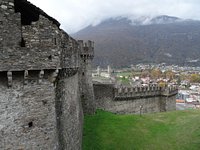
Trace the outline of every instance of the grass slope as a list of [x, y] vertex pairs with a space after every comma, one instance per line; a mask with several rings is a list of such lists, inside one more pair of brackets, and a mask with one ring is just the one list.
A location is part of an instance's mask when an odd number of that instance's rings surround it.
[[149, 114], [142, 115], [141, 117], [138, 115], [116, 115], [111, 113], [98, 110], [94, 116], [85, 116], [83, 139], [83, 149], [86, 150], [200, 150], [200, 119], [199, 110], [194, 110], [176, 111], [163, 113]]

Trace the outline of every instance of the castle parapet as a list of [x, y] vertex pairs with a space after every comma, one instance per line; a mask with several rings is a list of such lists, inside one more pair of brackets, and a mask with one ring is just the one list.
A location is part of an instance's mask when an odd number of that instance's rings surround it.
[[62, 34], [62, 45], [61, 62], [61, 68], [73, 68], [75, 69], [80, 67], [79, 56], [79, 49], [78, 45], [79, 46], [77, 41], [69, 36], [63, 31]]
[[80, 54], [81, 58], [89, 59], [93, 59], [94, 55], [94, 42], [89, 40], [86, 42], [85, 42], [82, 40], [78, 40], [80, 50]]
[[178, 91], [177, 89], [178, 88], [174, 86], [165, 88], [160, 87], [155, 85], [155, 86], [138, 87], [118, 87], [114, 89], [115, 93], [115, 100], [121, 100], [132, 99], [136, 99], [144, 97], [148, 97], [163, 96], [169, 96], [176, 95]]
[[178, 87], [176, 86], [171, 86], [163, 90], [162, 95], [168, 97], [169, 96], [173, 96], [177, 94], [178, 92]]
[[0, 71], [10, 71], [33, 70], [57, 69], [66, 68], [75, 68], [79, 67], [79, 56], [78, 42], [69, 36], [66, 32], [59, 28], [59, 22], [53, 18], [49, 16], [41, 10], [27, 1], [25, 0], [6, 0], [0, 2], [0, 9], [1, 13], [0, 20], [0, 31], [1, 29], [0, 40], [1, 45], [0, 48]]

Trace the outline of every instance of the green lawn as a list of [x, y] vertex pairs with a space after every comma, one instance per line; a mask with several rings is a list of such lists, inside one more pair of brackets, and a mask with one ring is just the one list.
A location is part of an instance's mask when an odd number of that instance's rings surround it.
[[130, 71], [126, 71], [128, 72], [123, 72], [117, 73], [118, 78], [120, 76], [132, 76], [132, 72]]
[[118, 81], [122, 81], [120, 82], [124, 85], [130, 85], [130, 80], [126, 78], [117, 78]]
[[116, 115], [111, 113], [98, 110], [94, 116], [85, 116], [84, 122], [83, 145], [83, 150], [200, 150], [200, 110], [194, 110], [176, 111], [164, 113], [148, 114], [140, 116], [138, 115]]
[[141, 71], [137, 71], [139, 72], [135, 71], [136, 72], [131, 71], [124, 71], [126, 72], [122, 72], [114, 73], [118, 76], [116, 77], [123, 76], [128, 76], [126, 77], [131, 76], [140, 76], [141, 75]]

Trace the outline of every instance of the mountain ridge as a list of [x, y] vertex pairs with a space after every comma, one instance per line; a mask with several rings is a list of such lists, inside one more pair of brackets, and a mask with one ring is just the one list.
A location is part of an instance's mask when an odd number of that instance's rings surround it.
[[[89, 26], [82, 30], [72, 35], [74, 37], [80, 39], [90, 39], [95, 41], [95, 56], [94, 61], [95, 65], [105, 66], [110, 65], [118, 67], [129, 66], [132, 64], [141, 63], [163, 63], [183, 65], [189, 64], [190, 65], [198, 65], [200, 64], [198, 60], [200, 55], [200, 46], [199, 42], [200, 38], [200, 21], [179, 19], [180, 18], [163, 15], [155, 18], [152, 18], [153, 22], [152, 24], [140, 25], [134, 25], [130, 19], [125, 18], [109, 19], [101, 23], [96, 26]], [[196, 60], [198, 61], [191, 61]]]

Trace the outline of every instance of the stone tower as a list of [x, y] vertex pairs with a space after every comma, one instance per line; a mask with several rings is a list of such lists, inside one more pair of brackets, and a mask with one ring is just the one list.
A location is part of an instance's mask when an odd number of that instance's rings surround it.
[[97, 68], [97, 76], [100, 76], [101, 74], [101, 69], [99, 65]]
[[[28, 150], [32, 149], [77, 150], [81, 150], [82, 140], [82, 132], [83, 114], [81, 102], [81, 96], [80, 89], [86, 90], [92, 94], [92, 96], [86, 95], [87, 99], [89, 96], [93, 101], [92, 86], [91, 81], [89, 81], [90, 77], [86, 77], [90, 73], [86, 69], [91, 68], [87, 64], [93, 57], [93, 53], [87, 53], [93, 50], [93, 43], [89, 42], [80, 49], [77, 41], [72, 38], [65, 32], [59, 28], [60, 23], [37, 7], [25, 0], [1, 0], [0, 3], [0, 121], [0, 149], [21, 149]], [[81, 71], [82, 83], [80, 85], [79, 74]], [[94, 111], [94, 107], [90, 110]], [[85, 86], [81, 88], [81, 85]]]
[[111, 75], [111, 68], [109, 64], [107, 67], [108, 78], [109, 77], [110, 79]]
[[90, 41], [89, 41], [85, 43], [81, 40], [79, 40], [80, 54], [81, 60], [80, 58], [81, 67], [79, 71], [80, 78], [81, 92], [81, 99], [84, 113], [89, 114], [93, 114], [95, 111], [95, 106], [94, 95], [92, 79], [92, 64], [91, 62], [94, 56], [94, 42]]

